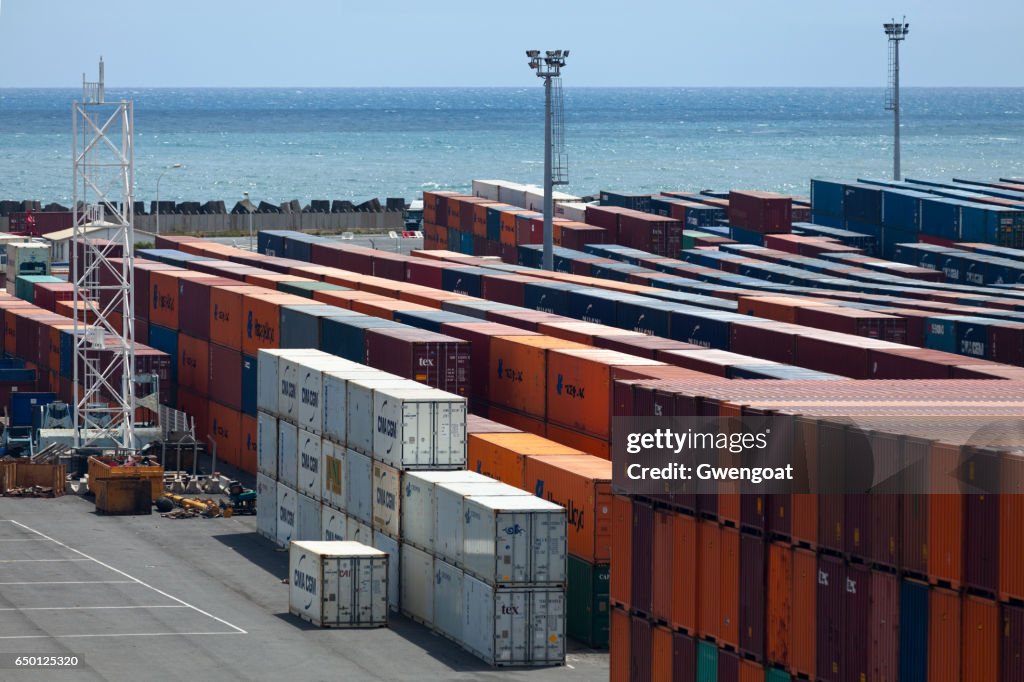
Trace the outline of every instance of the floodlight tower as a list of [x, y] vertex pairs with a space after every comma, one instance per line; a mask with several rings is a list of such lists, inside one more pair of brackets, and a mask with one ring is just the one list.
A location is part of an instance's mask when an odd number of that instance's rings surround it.
[[[132, 100], [105, 101], [104, 64], [101, 57], [97, 82], [83, 81], [83, 99], [72, 103], [73, 177], [73, 228], [76, 247], [72, 253], [72, 280], [74, 287], [74, 320], [75, 448], [104, 441], [129, 450], [135, 449], [135, 375], [133, 265], [133, 194], [134, 190], [133, 107]], [[107, 239], [93, 239], [88, 228], [93, 222], [104, 225]]]
[[537, 76], [544, 79], [545, 97], [544, 214], [543, 270], [553, 270], [553, 186], [568, 184], [568, 176], [567, 157], [564, 151], [564, 134], [563, 99], [561, 87], [560, 70], [565, 64], [570, 50], [545, 51], [543, 58], [539, 50], [526, 50], [530, 68], [536, 70]]
[[886, 97], [886, 110], [894, 111], [894, 147], [893, 178], [896, 182], [901, 180], [900, 156], [900, 114], [899, 43], [906, 39], [909, 29], [909, 24], [903, 18], [899, 23], [894, 19], [889, 23], [885, 23], [883, 27], [889, 41], [888, 78], [888, 87]]

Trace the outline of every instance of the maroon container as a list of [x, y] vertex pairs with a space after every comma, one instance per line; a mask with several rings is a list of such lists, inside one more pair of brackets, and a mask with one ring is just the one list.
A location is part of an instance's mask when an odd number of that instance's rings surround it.
[[406, 263], [406, 281], [410, 283], [437, 289], [441, 288], [442, 271], [448, 266], [439, 261], [436, 261], [424, 258], [410, 258]]
[[487, 312], [487, 321], [503, 324], [530, 331], [537, 332], [539, 324], [547, 322], [566, 322], [566, 317], [540, 311], [516, 311], [512, 312], [491, 310]]
[[33, 301], [35, 305], [54, 313], [57, 301], [73, 300], [74, 294], [74, 285], [70, 282], [65, 282], [55, 283], [34, 283]]
[[482, 275], [481, 280], [481, 297], [486, 300], [520, 307], [524, 306], [524, 296], [525, 284], [536, 282], [536, 278], [518, 275], [501, 274], [497, 272], [493, 275]]
[[509, 264], [518, 264], [518, 251], [516, 246], [508, 244], [500, 244], [500, 255], [502, 262]]
[[630, 682], [650, 682], [652, 673], [651, 646], [651, 622], [634, 614], [631, 618], [630, 647]]
[[796, 364], [803, 367], [856, 379], [871, 378], [870, 350], [857, 343], [841, 337], [800, 335], [795, 338], [795, 361], [788, 364]]
[[241, 410], [242, 356], [240, 351], [224, 347], [210, 342], [209, 347], [209, 383], [208, 387], [209, 397], [216, 402], [236, 410]]
[[794, 364], [795, 348], [802, 338], [794, 336], [792, 325], [764, 320], [737, 322], [731, 324], [731, 341], [730, 350], [735, 353], [787, 364]]
[[[869, 496], [869, 502], [871, 509], [871, 525], [868, 558], [873, 563], [894, 568], [899, 567], [900, 557], [901, 494], [880, 493]], [[876, 474], [880, 470], [894, 474], [898, 471], [903, 461], [903, 442], [900, 436], [874, 431], [871, 435], [871, 446], [877, 480], [881, 478]]]
[[844, 551], [845, 537], [844, 528], [845, 516], [843, 488], [843, 465], [846, 460], [846, 428], [843, 424], [822, 419], [818, 423], [817, 453], [822, 453], [827, 457], [824, 461], [819, 457], [819, 485], [821, 490], [830, 492], [818, 494], [818, 543], [820, 547], [839, 553]]
[[218, 277], [209, 279], [195, 280], [185, 278], [179, 279], [179, 300], [181, 309], [179, 317], [180, 331], [194, 338], [208, 341], [211, 316], [210, 301], [210, 291], [212, 286], [235, 285], [238, 281], [224, 277]]
[[339, 265], [335, 266], [353, 272], [366, 275], [373, 275], [373, 257], [377, 251], [370, 249], [359, 247], [345, 246], [340, 249], [338, 260]]
[[1002, 617], [1001, 666], [1003, 682], [1024, 682], [1024, 607], [1018, 604], [1003, 604], [1002, 609]]
[[[858, 561], [870, 561], [873, 548], [872, 541], [873, 509], [873, 497], [891, 497], [887, 495], [853, 494], [846, 494], [843, 501], [844, 511], [843, 527], [844, 539], [843, 544], [845, 553]], [[847, 457], [857, 457], [855, 453], [847, 452]]]
[[614, 381], [612, 392], [612, 416], [653, 416], [653, 389], [634, 380]]
[[516, 433], [520, 432], [518, 429], [496, 422], [474, 414], [467, 414], [466, 425], [466, 434], [512, 433]]
[[823, 682], [843, 682], [843, 653], [847, 645], [846, 638], [848, 633], [844, 631], [843, 609], [845, 592], [846, 574], [845, 566], [841, 558], [823, 554], [818, 557], [816, 616], [817, 642], [817, 679]]
[[[151, 297], [150, 273], [154, 271], [183, 271], [183, 268], [155, 262], [144, 262], [136, 259], [134, 267], [134, 305], [136, 317], [148, 321]], [[100, 269], [100, 283], [104, 286], [109, 286], [114, 284], [113, 274], [106, 269]], [[109, 291], [108, 298], [101, 297], [101, 301], [105, 304], [113, 298], [113, 292]], [[118, 306], [115, 311], [120, 312], [120, 307]]]
[[727, 216], [731, 225], [764, 234], [771, 233], [790, 232], [792, 224], [792, 198], [769, 192], [747, 191], [735, 191], [730, 191]]
[[899, 676], [899, 604], [900, 582], [896, 573], [872, 571], [871, 580], [871, 636], [867, 679], [895, 681]]
[[[928, 536], [928, 496], [917, 494], [900, 495], [899, 563], [901, 568], [916, 577], [925, 578], [928, 572], [927, 554]], [[903, 443], [905, 461], [920, 461], [927, 462], [931, 457], [931, 441], [919, 438], [907, 437]]]
[[619, 215], [625, 210], [617, 207], [605, 206], [600, 207], [596, 206], [588, 205], [585, 212], [585, 223], [596, 226], [606, 230], [607, 243], [619, 243]]
[[392, 254], [387, 254], [377, 251], [372, 256], [372, 274], [377, 277], [388, 279], [394, 281], [402, 282], [406, 280], [406, 257]]
[[845, 592], [843, 611], [845, 627], [845, 644], [843, 648], [843, 661], [840, 679], [846, 682], [858, 682], [869, 679], [870, 662], [869, 653], [872, 634], [872, 571], [864, 564], [849, 564], [846, 569]]
[[633, 505], [631, 590], [631, 599], [630, 604], [632, 609], [647, 614], [651, 614], [651, 607], [653, 576], [652, 569], [653, 515], [653, 509], [651, 505], [634, 499]]
[[471, 384], [474, 388], [472, 397], [474, 407], [480, 407], [490, 394], [489, 385], [491, 374], [490, 350], [492, 338], [496, 336], [536, 336], [536, 333], [505, 325], [482, 321], [477, 323], [444, 323], [441, 328], [442, 333], [468, 342], [471, 355], [470, 372]]
[[380, 328], [365, 330], [365, 356], [367, 365], [405, 377], [471, 399], [471, 352], [469, 343], [453, 337], [424, 330]]
[[989, 346], [991, 355], [990, 359], [995, 361], [1018, 366], [1024, 365], [1024, 324], [1015, 324], [1007, 322], [1002, 322], [998, 325], [990, 325], [989, 330]]
[[950, 379], [950, 365], [943, 361], [958, 358], [957, 362], [963, 362], [963, 357], [927, 349], [919, 348], [915, 349], [870, 349], [871, 379]]
[[696, 645], [694, 639], [681, 632], [674, 632], [673, 637], [673, 682], [696, 682]]
[[607, 243], [607, 231], [603, 228], [595, 226], [574, 225], [572, 226], [564, 226], [561, 231], [561, 237], [559, 245], [569, 249], [582, 250], [585, 245]]
[[311, 262], [318, 265], [322, 265], [332, 267], [341, 267], [341, 252], [337, 244], [324, 242], [315, 242], [310, 245]]
[[964, 529], [965, 557], [964, 578], [967, 586], [988, 594], [995, 594], [998, 588], [999, 518], [999, 496], [971, 494], [965, 497], [965, 525]]
[[766, 554], [766, 544], [763, 537], [744, 533], [741, 537], [740, 552], [739, 618], [740, 626], [739, 650], [758, 661], [764, 661], [765, 637], [765, 606], [766, 600], [765, 587], [767, 583]]
[[739, 656], [734, 652], [723, 649], [718, 649], [718, 671], [717, 682], [739, 682]]

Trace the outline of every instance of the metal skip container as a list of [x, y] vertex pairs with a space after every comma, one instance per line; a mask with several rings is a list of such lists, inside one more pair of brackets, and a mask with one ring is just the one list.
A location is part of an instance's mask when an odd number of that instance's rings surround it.
[[409, 388], [392, 389], [381, 388], [374, 391], [374, 421], [373, 456], [391, 466], [401, 469], [463, 469], [466, 464], [466, 399], [435, 389]]
[[523, 584], [564, 584], [566, 575], [566, 519], [564, 507], [530, 496], [519, 497], [507, 496], [473, 496], [465, 498], [463, 552], [464, 570], [491, 584], [500, 585]]
[[462, 645], [491, 665], [562, 665], [565, 660], [565, 594], [561, 587], [502, 588], [489, 585], [467, 574], [463, 581], [463, 600]]
[[378, 627], [387, 625], [388, 556], [384, 552], [356, 542], [295, 541], [291, 543], [289, 563], [290, 571], [289, 612], [320, 627]]

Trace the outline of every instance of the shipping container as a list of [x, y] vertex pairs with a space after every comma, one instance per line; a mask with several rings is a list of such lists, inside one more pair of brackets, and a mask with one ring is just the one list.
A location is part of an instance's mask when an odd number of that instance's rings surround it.
[[[934, 591], [931, 596], [931, 609], [929, 605], [929, 587], [923, 583], [908, 579], [902, 581], [900, 587], [899, 626], [899, 679], [908, 682], [921, 682], [938, 679], [944, 675], [951, 680], [959, 680], [959, 595], [952, 595], [953, 601], [957, 602], [955, 628], [951, 629], [948, 622], [934, 623], [936, 605], [942, 612], [950, 606], [936, 602]], [[944, 650], [955, 649], [957, 663], [955, 671], [935, 667], [932, 661], [949, 660], [947, 652], [938, 652], [936, 646]], [[956, 634], [956, 638], [946, 639], [952, 633]]]
[[431, 625], [434, 619], [434, 559], [431, 555], [403, 542], [400, 549], [400, 597], [401, 611], [420, 623]]
[[464, 647], [491, 665], [562, 665], [565, 660], [565, 597], [562, 587], [536, 587], [513, 589], [492, 586], [466, 574], [463, 584], [463, 608], [464, 612], [462, 640]]
[[488, 478], [471, 471], [411, 471], [402, 473], [400, 512], [402, 527], [402, 540], [420, 548], [432, 554], [436, 552], [434, 541], [435, 522], [437, 511], [437, 483], [492, 483]]
[[697, 641], [697, 647], [696, 676], [697, 682], [717, 682], [719, 679], [719, 650], [713, 642], [703, 641]]
[[567, 558], [567, 576], [566, 583], [567, 617], [566, 631], [568, 635], [592, 647], [601, 649], [607, 648], [609, 639], [609, 579], [610, 573], [608, 564], [592, 564], [570, 554]]
[[630, 663], [630, 680], [640, 682], [650, 682], [652, 678], [652, 623], [642, 616], [632, 615], [630, 629], [630, 650], [633, 654]]
[[843, 654], [847, 645], [843, 616], [844, 597], [846, 590], [846, 567], [842, 559], [822, 554], [818, 558], [816, 602], [817, 647], [817, 677], [824, 682], [844, 682]]
[[441, 633], [456, 642], [461, 643], [462, 639], [464, 611], [463, 602], [465, 574], [461, 569], [435, 557], [433, 582], [434, 592], [434, 602], [433, 625]]
[[279, 482], [277, 486], [277, 502], [276, 506], [277, 514], [277, 546], [287, 548], [293, 539], [296, 531], [298, 496], [294, 489], [283, 483]]
[[793, 575], [792, 632], [790, 640], [790, 670], [796, 675], [815, 677], [817, 666], [817, 652], [818, 620], [817, 616], [818, 578], [817, 558], [813, 552], [803, 549], [793, 549]]
[[278, 540], [277, 533], [277, 522], [279, 508], [277, 504], [277, 482], [271, 477], [258, 472], [256, 479], [257, 507], [257, 528], [258, 534], [276, 544]]
[[347, 537], [347, 519], [343, 512], [325, 504], [324, 503], [321, 508], [322, 515], [321, 522], [322, 541], [345, 541]]
[[388, 555], [389, 559], [388, 568], [388, 581], [387, 600], [389, 608], [398, 613], [401, 609], [401, 591], [400, 587], [401, 575], [401, 554], [398, 540], [380, 531], [373, 529], [372, 534], [372, 546]]
[[465, 513], [463, 561], [464, 570], [491, 584], [501, 585], [522, 584], [564, 584], [566, 571], [566, 522], [564, 509], [552, 503], [530, 496], [474, 496], [464, 498]]
[[[345, 491], [346, 512], [349, 516], [367, 526], [372, 523], [372, 463], [370, 457], [351, 449], [346, 449], [344, 456], [344, 471], [343, 476]], [[370, 542], [372, 538], [349, 538], [361, 541]]]
[[[697, 635], [701, 637], [709, 637], [717, 640], [720, 636], [721, 608], [720, 600], [722, 579], [721, 566], [721, 537], [722, 529], [712, 521], [703, 520], [698, 523], [697, 536], [698, 540], [697, 581]], [[616, 565], [613, 558], [613, 578]]]
[[318, 541], [322, 536], [321, 522], [322, 518], [322, 504], [299, 492], [297, 497], [296, 512], [296, 525], [293, 540], [303, 540]]
[[374, 417], [373, 452], [375, 457], [390, 465], [403, 470], [412, 469], [464, 468], [466, 464], [466, 440], [465, 425], [467, 410], [464, 398], [439, 390], [420, 387], [413, 389], [390, 389], [385, 387], [374, 391]]
[[961, 661], [964, 679], [969, 679], [973, 682], [1000, 682], [1002, 678], [999, 673], [999, 648], [1001, 637], [999, 614], [999, 606], [993, 601], [971, 595], [965, 595], [962, 600], [961, 653]]
[[628, 611], [616, 607], [611, 609], [610, 616], [610, 682], [631, 682], [631, 618]]
[[[453, 482], [439, 482], [435, 484], [434, 497], [434, 527], [432, 532], [434, 553], [443, 559], [464, 568], [464, 552], [466, 545], [464, 534], [467, 524], [467, 506], [469, 498], [477, 496], [486, 496], [490, 499], [500, 496], [531, 497], [526, 491], [495, 481], [460, 481]], [[483, 510], [476, 510], [482, 515]], [[487, 516], [493, 517], [493, 513]]]
[[632, 561], [632, 501], [630, 497], [615, 495], [612, 501], [611, 569], [609, 592], [612, 604], [628, 608], [632, 583], [631, 573]]
[[322, 627], [378, 627], [387, 625], [388, 556], [379, 550], [354, 542], [330, 542], [307, 541], [291, 543], [290, 551], [290, 589], [289, 609], [291, 613]]
[[1019, 682], [1024, 679], [1024, 608], [1019, 604], [1003, 604], [1002, 609], [1002, 636], [1000, 645], [1001, 655], [1001, 671], [1003, 682]]

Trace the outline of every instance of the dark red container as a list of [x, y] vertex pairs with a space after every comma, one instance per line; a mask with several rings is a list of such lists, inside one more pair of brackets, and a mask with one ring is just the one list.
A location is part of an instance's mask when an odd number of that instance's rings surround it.
[[652, 553], [654, 513], [652, 506], [647, 503], [634, 500], [632, 510], [632, 557], [631, 580], [631, 607], [635, 610], [649, 615], [651, 611], [652, 587], [653, 578], [652, 567]]
[[[950, 379], [950, 366], [942, 360], [950, 359], [951, 354], [920, 348], [913, 349], [869, 349], [869, 354], [872, 373], [870, 379]], [[961, 356], [951, 356], [957, 359]]]
[[502, 262], [509, 264], [518, 264], [518, 251], [516, 246], [508, 244], [501, 244], [500, 251], [500, 255]]
[[[900, 568], [916, 577], [923, 578], [928, 575], [928, 548], [929, 526], [928, 519], [929, 503], [928, 496], [919, 494], [901, 495], [900, 506]], [[930, 461], [932, 446], [931, 441], [919, 438], [907, 437], [903, 444], [905, 459], [909, 461]]]
[[[871, 525], [869, 545], [869, 559], [874, 563], [895, 568], [899, 566], [900, 556], [901, 494], [877, 494], [869, 496], [871, 511]], [[896, 472], [903, 456], [902, 440], [899, 436], [878, 432], [873, 432], [870, 439], [872, 453], [877, 471], [879, 466], [884, 466], [886, 471]]]
[[345, 270], [367, 275], [373, 275], [373, 257], [377, 252], [373, 249], [359, 247], [345, 246], [340, 249], [338, 259], [338, 264], [334, 267], [340, 267]]
[[841, 423], [824, 420], [819, 420], [818, 425], [817, 453], [830, 453], [829, 461], [833, 466], [819, 466], [819, 484], [822, 490], [835, 491], [818, 495], [818, 546], [839, 553], [844, 552], [845, 538], [844, 524], [845, 520], [845, 497], [843, 493], [843, 471], [836, 465], [846, 460], [846, 427]]
[[424, 330], [409, 329], [378, 328], [365, 330], [365, 356], [367, 365], [453, 393], [471, 398], [471, 359], [469, 343], [453, 337]]
[[843, 671], [843, 653], [847, 645], [846, 640], [847, 634], [844, 630], [843, 608], [845, 593], [846, 571], [842, 558], [821, 554], [818, 558], [817, 597], [816, 612], [817, 644], [817, 678], [823, 682], [844, 682]]
[[597, 335], [593, 337], [594, 346], [626, 353], [648, 359], [656, 359], [658, 352], [664, 350], [691, 350], [698, 349], [695, 345], [655, 336], [620, 336], [612, 334], [606, 335]]
[[600, 206], [602, 207], [587, 205], [585, 215], [585, 223], [606, 229], [607, 243], [619, 243], [619, 217], [624, 209], [616, 207]]
[[383, 253], [376, 250], [372, 256], [372, 274], [377, 277], [388, 279], [393, 281], [404, 282], [406, 279], [406, 263], [407, 257], [403, 256]]
[[739, 656], [734, 652], [723, 649], [718, 649], [718, 671], [717, 682], [739, 682]]
[[651, 622], [637, 615], [632, 615], [631, 622], [630, 651], [634, 653], [630, 657], [630, 682], [651, 682]]
[[440, 289], [442, 285], [441, 283], [442, 273], [445, 268], [449, 266], [441, 262], [423, 258], [409, 258], [406, 264], [406, 281], [410, 283], [433, 288]]
[[517, 275], [510, 275], [497, 273], [493, 275], [482, 275], [481, 280], [481, 297], [489, 301], [498, 302], [520, 307], [524, 306], [524, 292], [526, 283], [537, 282], [536, 278]]
[[965, 553], [965, 582], [967, 586], [988, 594], [995, 594], [998, 588], [999, 540], [999, 495], [966, 495], [965, 504], [965, 526], [964, 531]]
[[563, 227], [561, 233], [560, 246], [571, 249], [580, 250], [587, 244], [596, 244], [607, 243], [607, 230], [596, 226], [587, 227], [582, 225], [570, 227]]
[[491, 339], [496, 336], [536, 336], [536, 333], [505, 325], [482, 321], [477, 323], [446, 323], [441, 326], [442, 333], [468, 342], [471, 354], [470, 370], [471, 384], [474, 388], [472, 397], [477, 404], [489, 395], [490, 373], [490, 351]]
[[55, 311], [56, 301], [73, 300], [74, 294], [74, 284], [70, 282], [52, 283], [34, 283], [33, 301], [35, 305], [52, 312]]
[[209, 370], [210, 374], [208, 387], [209, 397], [216, 402], [236, 410], [241, 410], [242, 356], [240, 351], [227, 348], [217, 344], [209, 343]]
[[989, 330], [989, 339], [990, 359], [999, 362], [1019, 366], [1024, 366], [1024, 324], [1015, 324], [1007, 322], [1003, 322], [998, 325], [990, 325]]
[[696, 643], [691, 637], [681, 632], [674, 632], [673, 637], [673, 682], [696, 682]]
[[[150, 278], [150, 273], [154, 271], [183, 271], [183, 268], [167, 265], [163, 263], [145, 262], [136, 259], [134, 267], [134, 305], [136, 318], [148, 320], [152, 294]], [[100, 270], [101, 277], [100, 283], [105, 286], [114, 284], [113, 277], [104, 269]], [[102, 297], [101, 301], [105, 304], [111, 299]], [[112, 293], [106, 294], [112, 298]]]
[[869, 652], [872, 633], [871, 621], [872, 603], [872, 572], [866, 565], [850, 563], [846, 569], [844, 608], [845, 640], [843, 648], [843, 661], [840, 679], [846, 682], [859, 682], [870, 678], [870, 665]]
[[807, 334], [796, 336], [794, 360], [791, 364], [856, 379], [866, 379], [871, 377], [870, 351], [853, 338], [834, 336], [819, 336]]
[[765, 641], [765, 606], [767, 597], [765, 591], [767, 580], [766, 557], [766, 545], [763, 537], [745, 533], [741, 535], [739, 600], [740, 612], [740, 635], [739, 648], [741, 652], [758, 661], [764, 661]]
[[[844, 496], [843, 505], [844, 521], [843, 519], [844, 551], [851, 557], [860, 561], [870, 561], [872, 553], [873, 497], [896, 497], [888, 495], [848, 494]], [[859, 457], [863, 454], [856, 450], [847, 450], [847, 457]]]
[[875, 570], [871, 576], [871, 631], [868, 672], [867, 679], [894, 681], [899, 678], [899, 605], [900, 583], [897, 574]]
[[790, 232], [792, 224], [792, 198], [769, 192], [730, 190], [727, 215], [731, 225], [763, 234]]
[[792, 325], [764, 320], [751, 322], [734, 322], [730, 325], [731, 335], [730, 350], [735, 353], [774, 361], [786, 364], [794, 364], [795, 350], [801, 338], [795, 337]]
[[1024, 682], [1024, 608], [1020, 605], [1003, 604], [1002, 609], [1002, 617], [1001, 666], [1003, 682]]
[[178, 284], [179, 291], [178, 298], [181, 308], [179, 316], [180, 331], [188, 335], [201, 340], [208, 340], [212, 312], [210, 308], [210, 287], [215, 286], [237, 284], [237, 280], [224, 277], [197, 280], [181, 278]]
[[487, 321], [504, 324], [534, 332], [538, 332], [538, 324], [546, 322], [565, 322], [566, 318], [562, 316], [538, 311], [519, 311], [509, 312], [508, 311], [487, 311]]

